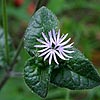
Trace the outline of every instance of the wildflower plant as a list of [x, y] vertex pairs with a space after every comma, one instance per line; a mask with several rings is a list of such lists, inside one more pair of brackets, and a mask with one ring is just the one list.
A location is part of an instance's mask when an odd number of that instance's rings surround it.
[[44, 98], [45, 98], [48, 92], [48, 86], [49, 84], [53, 84], [57, 86], [58, 87], [66, 88], [74, 90], [89, 89], [93, 88], [99, 85], [100, 85], [100, 77], [94, 66], [79, 50], [74, 47], [74, 43], [69, 41], [71, 40], [71, 38], [67, 38], [68, 34], [61, 34], [61, 30], [59, 28], [59, 23], [56, 16], [48, 9], [45, 7], [41, 7], [32, 17], [26, 30], [24, 40], [24, 47], [31, 57], [31, 58], [27, 60], [25, 65], [24, 72], [24, 78], [26, 83], [31, 90], [40, 96]]
[[42, 32], [42, 35], [45, 41], [41, 40], [42, 39], [38, 39], [36, 40], [42, 44], [43, 45], [36, 45], [33, 47], [42, 48], [42, 49], [38, 51], [38, 52], [42, 53], [39, 55], [39, 57], [44, 56], [46, 56], [44, 58], [44, 62], [49, 56], [49, 66], [51, 64], [52, 60], [53, 57], [55, 59], [53, 60], [57, 63], [55, 64], [59, 64], [57, 60], [57, 59], [56, 55], [63, 60], [68, 60], [73, 57], [67, 55], [68, 53], [72, 53], [75, 51], [69, 51], [68, 48], [72, 48], [73, 43], [72, 43], [68, 45], [67, 45], [71, 38], [67, 39], [69, 40], [64, 41], [68, 34], [64, 35], [63, 34], [60, 38], [60, 28], [59, 30], [56, 34], [56, 31], [53, 29], [52, 31], [48, 32], [49, 37], [47, 38], [45, 34], [45, 33]]

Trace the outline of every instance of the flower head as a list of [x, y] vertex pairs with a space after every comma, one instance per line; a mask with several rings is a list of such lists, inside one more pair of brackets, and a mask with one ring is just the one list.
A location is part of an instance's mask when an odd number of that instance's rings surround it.
[[38, 39], [36, 40], [41, 43], [40, 45], [36, 45], [33, 47], [40, 48], [40, 50], [38, 52], [40, 53], [39, 57], [43, 57], [42, 56], [44, 57], [44, 61], [47, 59], [49, 59], [49, 66], [51, 63], [53, 58], [56, 63], [57, 64], [59, 64], [57, 58], [58, 57], [63, 60], [68, 60], [73, 57], [67, 55], [70, 53], [72, 53], [75, 51], [69, 51], [68, 48], [72, 48], [73, 43], [69, 44], [68, 43], [71, 39], [70, 37], [69, 39], [65, 41], [65, 40], [68, 35], [68, 33], [65, 35], [60, 36], [60, 28], [57, 33], [54, 29], [52, 31], [48, 32], [48, 39], [46, 35], [44, 35], [46, 34], [42, 32], [42, 37], [43, 35], [44, 40]]

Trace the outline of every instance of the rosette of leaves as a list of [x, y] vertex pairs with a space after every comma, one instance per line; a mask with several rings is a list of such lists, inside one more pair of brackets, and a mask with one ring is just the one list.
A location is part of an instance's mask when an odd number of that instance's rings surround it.
[[74, 90], [89, 89], [93, 88], [99, 85], [100, 85], [100, 77], [94, 66], [80, 51], [73, 47], [72, 49], [75, 51], [74, 53], [70, 54], [73, 58], [67, 61], [60, 60], [59, 66], [54, 63], [51, 65], [50, 66], [46, 60], [44, 63], [42, 56], [41, 58], [37, 56], [39, 55], [34, 45], [37, 44], [36, 38], [42, 38], [40, 34], [43, 32], [47, 34], [50, 30], [55, 29], [56, 31], [59, 27], [59, 23], [57, 18], [50, 10], [45, 7], [41, 7], [32, 17], [26, 30], [24, 40], [24, 47], [29, 54], [31, 58], [27, 60], [25, 65], [24, 72], [24, 78], [26, 83], [31, 90], [40, 96], [44, 98], [45, 98], [48, 92], [48, 84], [53, 84], [59, 87], [66, 88]]
[[[5, 40], [4, 31], [0, 26], [0, 68], [7, 68], [8, 66], [6, 57], [5, 46]], [[14, 48], [12, 44], [12, 41], [9, 35], [8, 38], [9, 52], [10, 50], [9, 54], [10, 58], [9, 60], [11, 61], [14, 54], [13, 49], [14, 51]]]

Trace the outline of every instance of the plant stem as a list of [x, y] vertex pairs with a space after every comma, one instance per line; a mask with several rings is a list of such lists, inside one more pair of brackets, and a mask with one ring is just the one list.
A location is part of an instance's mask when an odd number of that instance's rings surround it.
[[9, 78], [9, 75], [10, 74], [6, 73], [0, 83], [0, 91], [5, 84]]
[[[23, 37], [20, 42], [17, 50], [16, 51], [15, 57], [14, 55], [11, 65], [10, 63], [10, 66], [8, 70], [1, 81], [0, 82], [0, 91], [6, 83], [10, 77], [10, 73], [11, 73], [16, 62], [16, 60], [20, 52], [22, 47], [23, 47]], [[2, 1], [3, 1], [4, 0], [2, 0]], [[37, 4], [37, 6], [38, 6], [38, 5]]]
[[10, 66], [10, 69], [8, 70], [12, 70], [14, 66], [14, 65], [16, 62], [16, 60], [23, 46], [23, 38], [22, 38], [17, 49], [16, 53], [13, 58], [12, 62]]
[[22, 47], [23, 47], [23, 38], [22, 38], [19, 45], [17, 49], [14, 57], [13, 58], [11, 65], [10, 65], [8, 70], [4, 76], [0, 83], [0, 91], [4, 85], [5, 85], [8, 80], [10, 76], [10, 72], [11, 73], [16, 62], [16, 60], [20, 52]]
[[6, 0], [2, 0], [2, 10], [3, 24], [4, 30], [5, 40], [5, 44], [6, 58], [8, 65], [9, 63], [9, 53], [8, 40], [8, 27], [7, 18], [6, 5]]
[[24, 73], [20, 72], [16, 72], [12, 71], [11, 73], [10, 71], [10, 77], [17, 78], [17, 77], [21, 77], [22, 78]]
[[64, 100], [70, 100], [70, 91], [67, 89], [66, 99]]
[[36, 10], [34, 11], [36, 11], [41, 7], [43, 0], [38, 0], [37, 3]]

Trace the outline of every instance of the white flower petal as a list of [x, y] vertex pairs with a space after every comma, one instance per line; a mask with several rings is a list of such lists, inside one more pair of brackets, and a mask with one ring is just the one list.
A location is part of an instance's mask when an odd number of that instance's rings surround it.
[[57, 38], [57, 42], [59, 42], [60, 36], [60, 30], [59, 28]]
[[61, 39], [63, 38], [64, 34], [62, 34]]
[[45, 45], [36, 45], [33, 47], [41, 48], [48, 47]]
[[62, 50], [66, 53], [73, 53], [74, 51]]
[[52, 57], [52, 52], [49, 59], [49, 65], [51, 65]]
[[43, 44], [47, 44], [47, 43], [40, 39], [37, 39], [37, 41]]
[[39, 57], [46, 55], [49, 51], [50, 53], [50, 49], [46, 51], [39, 55]]
[[68, 36], [68, 32], [66, 35], [62, 37], [59, 43], [63, 42], [63, 40]]
[[53, 44], [51, 43], [55, 41], [53, 40], [51, 30], [49, 33], [50, 40], [50, 44]]
[[68, 58], [74, 58], [70, 56], [69, 56], [63, 52], [62, 53], [63, 55]]
[[48, 43], [49, 41], [45, 34], [42, 32], [42, 35], [46, 42]]
[[53, 36], [55, 42], [56, 40], [56, 33], [54, 29], [53, 30]]
[[44, 48], [44, 49], [37, 51], [39, 52], [43, 52], [49, 49], [50, 48]]
[[66, 45], [71, 39], [70, 37], [68, 40], [60, 44], [62, 46]]
[[61, 59], [66, 60], [66, 58], [60, 53], [58, 53], [55, 49], [55, 52]]
[[50, 52], [44, 57], [44, 61], [49, 57], [50, 53]]
[[59, 64], [56, 57], [55, 53], [53, 53], [54, 61], [58, 64]]
[[64, 48], [71, 48], [74, 43], [74, 42], [70, 44], [63, 47]]

